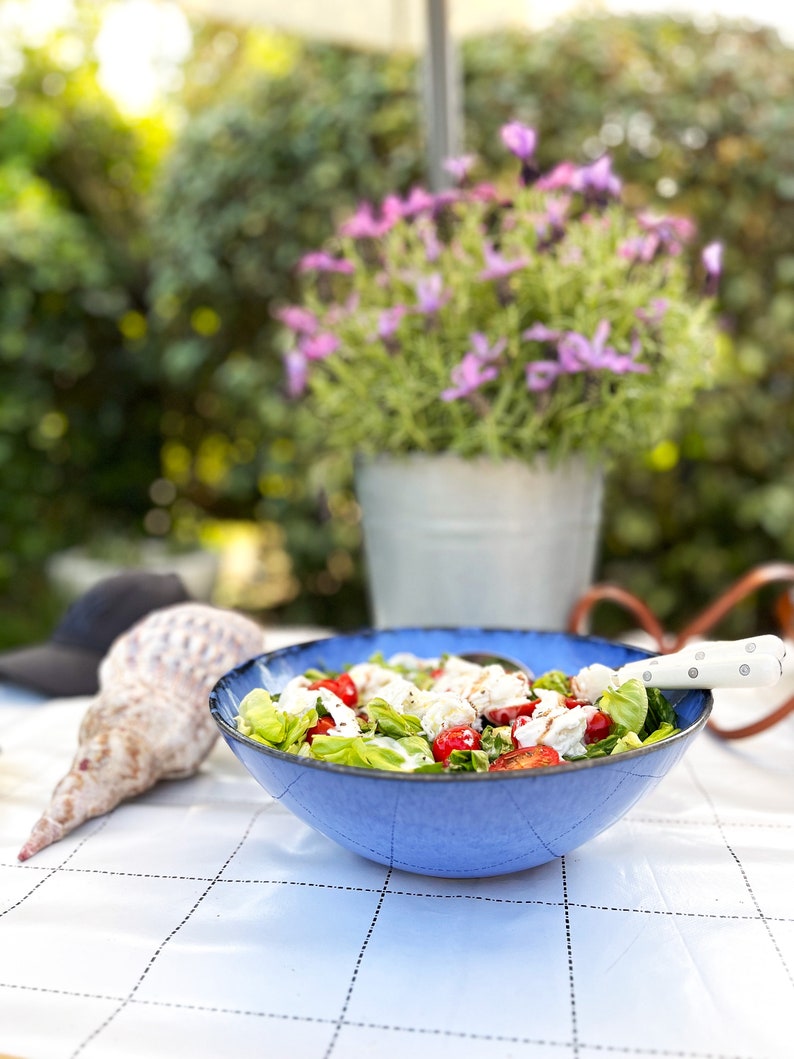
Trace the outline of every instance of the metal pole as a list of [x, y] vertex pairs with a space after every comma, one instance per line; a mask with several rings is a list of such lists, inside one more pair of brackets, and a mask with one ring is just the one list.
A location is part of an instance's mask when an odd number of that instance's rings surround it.
[[450, 179], [444, 168], [445, 160], [460, 155], [462, 140], [462, 119], [461, 92], [459, 86], [459, 68], [455, 46], [449, 29], [447, 0], [427, 0], [427, 46], [425, 58], [426, 122], [428, 173], [431, 189], [437, 190], [450, 185]]

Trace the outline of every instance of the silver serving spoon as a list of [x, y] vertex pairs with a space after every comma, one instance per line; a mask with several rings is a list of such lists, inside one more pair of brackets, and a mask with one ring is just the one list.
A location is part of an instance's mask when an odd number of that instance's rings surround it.
[[[606, 665], [595, 663], [580, 670], [575, 679], [592, 702], [610, 686], [617, 686], [632, 678], [640, 679], [646, 687], [667, 688], [698, 688], [705, 689], [772, 686], [781, 678], [782, 661], [786, 653], [785, 643], [775, 635], [762, 635], [736, 641], [707, 641], [688, 645], [678, 652], [635, 660], [615, 670]], [[527, 665], [515, 659], [490, 652], [463, 652], [458, 657], [483, 665], [498, 663], [507, 669], [519, 670], [531, 675]]]

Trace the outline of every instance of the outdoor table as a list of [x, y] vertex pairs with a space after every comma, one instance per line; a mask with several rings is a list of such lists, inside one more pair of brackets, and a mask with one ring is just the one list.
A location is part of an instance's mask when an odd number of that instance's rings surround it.
[[[74, 753], [78, 726], [89, 699], [42, 701], [8, 692], [0, 704], [0, 1053], [26, 1059], [133, 1059], [184, 1056], [193, 1059], [447, 1059], [602, 1059], [606, 1056], [690, 1059], [787, 1059], [793, 1054], [789, 1018], [794, 1002], [794, 718], [750, 739], [724, 742], [705, 730], [670, 774], [617, 825], [572, 853], [534, 870], [481, 880], [440, 879], [405, 873], [361, 859], [308, 828], [264, 793], [220, 739], [195, 778], [159, 784], [21, 864], [16, 855]], [[714, 715], [723, 723], [747, 721], [794, 686], [787, 663], [782, 686], [765, 692], [717, 693]], [[300, 630], [282, 632], [277, 644], [302, 638]]]

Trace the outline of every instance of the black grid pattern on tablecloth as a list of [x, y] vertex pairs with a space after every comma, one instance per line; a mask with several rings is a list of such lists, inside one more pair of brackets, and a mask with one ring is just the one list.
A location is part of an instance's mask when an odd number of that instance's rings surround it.
[[[659, 794], [584, 849], [527, 873], [482, 880], [441, 880], [395, 872], [342, 851], [270, 802], [163, 806], [143, 799], [92, 823], [29, 863], [0, 865], [0, 1013], [14, 1011], [14, 1025], [35, 1027], [45, 999], [48, 1020], [61, 1021], [58, 1055], [101, 1059], [118, 1055], [261, 1056], [325, 1059], [480, 1057], [595, 1059], [596, 1054], [685, 1059], [784, 1059], [788, 1045], [766, 1030], [794, 1000], [794, 927], [789, 888], [793, 837], [789, 816], [778, 827], [721, 812], [690, 761], [683, 762], [677, 786], [693, 810], [679, 816]], [[90, 920], [75, 924], [89, 894]], [[125, 917], [135, 926], [125, 937]]]

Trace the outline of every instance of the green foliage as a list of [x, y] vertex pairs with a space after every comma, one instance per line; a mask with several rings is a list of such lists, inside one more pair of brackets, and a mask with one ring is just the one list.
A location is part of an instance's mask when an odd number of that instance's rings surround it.
[[283, 373], [273, 309], [296, 295], [294, 264], [303, 251], [329, 233], [336, 211], [348, 209], [363, 195], [384, 194], [392, 180], [408, 183], [420, 175], [420, 147], [411, 145], [410, 129], [418, 127], [413, 75], [409, 62], [321, 47], [295, 48], [292, 65], [279, 73], [251, 70], [246, 65], [259, 50], [241, 46], [238, 60], [248, 76], [225, 69], [224, 81], [239, 87], [192, 118], [163, 166], [152, 201], [151, 229], [153, 250], [150, 293], [151, 365], [165, 391], [165, 471], [179, 485], [180, 497], [200, 513], [274, 521], [282, 527], [301, 585], [298, 597], [284, 612], [285, 618], [345, 625], [363, 621], [364, 603], [358, 556], [359, 531], [349, 483], [333, 462], [318, 474], [296, 450], [302, 419], [284, 398]]
[[[583, 19], [556, 27], [531, 40], [503, 37], [470, 45], [466, 54], [467, 134], [472, 145], [493, 153], [492, 124], [516, 114], [538, 126], [547, 162], [561, 153], [611, 151], [633, 201], [645, 201], [652, 187], [675, 208], [697, 218], [703, 240], [720, 238], [727, 248], [720, 307], [733, 344], [728, 351], [736, 381], [698, 398], [696, 415], [658, 451], [636, 454], [611, 481], [600, 575], [643, 596], [671, 628], [679, 626], [756, 563], [794, 558], [794, 268], [794, 145], [784, 131], [794, 119], [794, 53], [772, 33], [724, 24], [702, 31], [684, 20], [653, 17]], [[770, 621], [768, 596], [739, 609], [724, 633], [738, 635]], [[621, 618], [608, 612], [598, 616], [605, 632], [619, 627]]]
[[[345, 626], [365, 621], [356, 512], [342, 453], [311, 466], [299, 455], [307, 421], [285, 398], [274, 310], [297, 297], [293, 265], [304, 251], [319, 244], [357, 201], [408, 189], [422, 177], [424, 163], [414, 65], [404, 57], [360, 54], [207, 27], [186, 73], [185, 122], [172, 151], [163, 128], [124, 121], [100, 94], [90, 60], [67, 68], [53, 50], [28, 51], [22, 71], [12, 77], [13, 104], [0, 109], [0, 587], [8, 601], [25, 599], [49, 552], [117, 524], [141, 523], [150, 507], [149, 484], [162, 475], [178, 487], [170, 518], [259, 517], [283, 526], [299, 587], [283, 617]], [[684, 429], [623, 461], [611, 484], [600, 574], [644, 595], [668, 625], [678, 626], [740, 574], [761, 560], [794, 558], [794, 146], [794, 53], [771, 34], [723, 25], [703, 31], [678, 18], [593, 18], [561, 23], [535, 36], [514, 34], [468, 42], [463, 51], [467, 143], [495, 173], [505, 161], [497, 130], [510, 119], [537, 127], [543, 169], [566, 157], [582, 163], [609, 149], [625, 182], [628, 203], [688, 214], [698, 220], [701, 244], [719, 238], [727, 247], [720, 308], [730, 336], [721, 356], [736, 381], [700, 398]], [[728, 633], [753, 632], [768, 613], [744, 607]], [[89, 18], [81, 45], [88, 55], [94, 27]], [[604, 614], [599, 629], [611, 633], [619, 619]]]
[[17, 596], [16, 579], [28, 580], [54, 548], [85, 539], [86, 529], [142, 515], [148, 505], [147, 488], [157, 471], [157, 395], [141, 377], [135, 349], [125, 338], [121, 326], [141, 304], [146, 273], [137, 238], [149, 159], [134, 134], [100, 98], [90, 65], [66, 75], [46, 51], [28, 51], [8, 105], [0, 111], [0, 506], [0, 590]]

